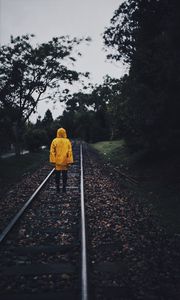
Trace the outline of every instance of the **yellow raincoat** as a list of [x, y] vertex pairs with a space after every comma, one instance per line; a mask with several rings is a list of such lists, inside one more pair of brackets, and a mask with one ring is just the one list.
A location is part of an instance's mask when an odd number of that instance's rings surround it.
[[50, 149], [50, 162], [55, 164], [55, 169], [58, 170], [67, 170], [69, 164], [73, 163], [73, 159], [72, 146], [70, 141], [67, 137], [66, 130], [63, 128], [61, 128], [57, 130], [57, 137], [52, 141]]

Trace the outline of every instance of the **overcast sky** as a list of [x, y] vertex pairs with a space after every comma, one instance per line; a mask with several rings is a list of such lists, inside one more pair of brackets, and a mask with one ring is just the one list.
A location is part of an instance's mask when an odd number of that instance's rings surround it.
[[[10, 35], [16, 36], [28, 33], [32, 33], [36, 35], [36, 39], [38, 43], [49, 41], [53, 36], [68, 35], [75, 37], [89, 36], [93, 39], [89, 47], [83, 47], [83, 55], [77, 64], [77, 70], [90, 72], [93, 83], [101, 83], [103, 76], [107, 74], [113, 77], [120, 78], [124, 73], [126, 69], [122, 64], [112, 63], [106, 61], [106, 54], [102, 49], [103, 45], [102, 34], [104, 32], [104, 28], [110, 24], [110, 20], [113, 15], [113, 13], [124, 0], [0, 0], [0, 44], [7, 44], [10, 39]], [[45, 111], [49, 108], [51, 109], [54, 117], [59, 116], [62, 111], [62, 107], [58, 104], [55, 106], [45, 103], [41, 103], [38, 108], [38, 112], [30, 119], [35, 121], [38, 115], [44, 116]]]

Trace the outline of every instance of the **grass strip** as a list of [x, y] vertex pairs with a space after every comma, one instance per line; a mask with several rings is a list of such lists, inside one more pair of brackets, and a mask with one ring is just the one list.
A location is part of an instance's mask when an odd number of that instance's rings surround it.
[[167, 233], [172, 234], [180, 234], [180, 183], [180, 159], [178, 155], [174, 156], [168, 154], [164, 156], [151, 158], [145, 157], [143, 152], [130, 152], [126, 145], [124, 140], [118, 140], [114, 141], [105, 141], [96, 143], [90, 145], [95, 149], [96, 149], [104, 160], [123, 170], [125, 170], [127, 175], [138, 177], [139, 184], [136, 186], [129, 184], [128, 188], [134, 191], [134, 195], [143, 201], [148, 201], [153, 207], [154, 212], [159, 219], [161, 224], [166, 228]]

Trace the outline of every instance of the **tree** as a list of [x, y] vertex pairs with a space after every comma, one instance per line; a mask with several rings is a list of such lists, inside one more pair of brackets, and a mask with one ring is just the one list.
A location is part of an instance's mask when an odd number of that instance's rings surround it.
[[10, 147], [13, 142], [14, 142], [12, 132], [12, 123], [10, 118], [6, 114], [4, 110], [0, 108], [0, 129], [1, 127], [0, 134], [0, 153], [2, 152], [6, 152], [10, 150]]
[[[11, 110], [16, 111], [16, 117], [13, 125], [16, 138], [16, 152], [19, 153], [19, 131], [23, 124], [28, 120], [30, 116], [36, 109], [38, 102], [42, 100], [45, 92], [47, 98], [51, 99], [55, 97], [62, 81], [71, 84], [74, 80], [78, 80], [82, 74], [70, 69], [67, 65], [67, 63], [74, 62], [80, 53], [74, 50], [84, 39], [71, 39], [67, 36], [65, 36], [54, 38], [49, 42], [34, 46], [32, 45], [31, 40], [33, 36], [23, 35], [25, 36], [15, 38], [11, 37], [11, 41], [10, 45], [0, 47], [0, 71], [1, 75], [0, 88], [0, 107], [5, 110], [7, 114], [11, 115]], [[54, 95], [51, 94], [54, 89]]]
[[42, 125], [45, 127], [50, 127], [53, 122], [53, 117], [51, 112], [50, 109], [47, 109], [47, 110], [44, 117], [42, 121]]
[[140, 146], [155, 150], [165, 149], [170, 145], [177, 144], [177, 138], [180, 139], [180, 122], [178, 113], [180, 109], [179, 94], [180, 67], [178, 54], [180, 49], [179, 43], [177, 43], [179, 33], [180, 5], [177, 0], [172, 1], [168, 0], [128, 0], [121, 5], [116, 11], [111, 21], [111, 26], [106, 29], [104, 36], [105, 43], [112, 51], [107, 57], [116, 60], [122, 59], [130, 64], [129, 76], [125, 82], [122, 92], [122, 96], [124, 104], [124, 114], [126, 118], [125, 122], [128, 135], [128, 139], [136, 139]]
[[87, 129], [90, 125], [88, 121], [89, 94], [88, 94], [81, 92], [77, 92], [79, 93], [75, 93], [67, 98], [66, 101], [66, 108], [63, 114], [60, 118], [60, 121], [62, 125], [66, 128], [70, 136], [76, 138], [81, 138], [85, 140], [88, 140], [88, 136]]
[[74, 137], [75, 136], [81, 138], [87, 141], [94, 141], [103, 140], [109, 138], [109, 124], [107, 106], [109, 100], [109, 96], [108, 92], [110, 90], [108, 86], [109, 82], [106, 84], [98, 85], [93, 88], [91, 92], [87, 93], [80, 92], [72, 95], [72, 97], [69, 97], [66, 102], [66, 109], [63, 114], [61, 121], [65, 127], [70, 129]]
[[46, 141], [44, 145], [48, 145], [46, 146], [49, 147], [51, 142], [54, 137], [54, 132], [55, 122], [54, 122], [52, 114], [50, 110], [48, 109], [45, 114], [44, 117], [41, 122], [40, 127], [42, 129], [46, 131], [46, 137], [47, 135]]
[[35, 152], [39, 150], [41, 146], [45, 145], [47, 142], [47, 135], [45, 130], [36, 128], [33, 126], [29, 126], [27, 129], [25, 134], [24, 135], [24, 141], [27, 148], [30, 152]]

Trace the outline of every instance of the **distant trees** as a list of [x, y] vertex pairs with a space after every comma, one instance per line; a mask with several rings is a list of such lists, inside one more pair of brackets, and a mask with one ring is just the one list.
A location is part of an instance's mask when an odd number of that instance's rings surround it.
[[51, 112], [50, 109], [47, 109], [47, 110], [44, 117], [42, 121], [42, 126], [46, 128], [48, 128], [52, 125], [53, 121], [53, 117]]
[[61, 126], [61, 125], [58, 119], [54, 120], [51, 112], [48, 108], [42, 120], [39, 116], [36, 123], [34, 124], [29, 122], [26, 126], [24, 136], [23, 134], [23, 139], [24, 145], [28, 150], [32, 152], [37, 151], [43, 146], [47, 146], [48, 149], [53, 138], [55, 138], [57, 129]]
[[[10, 45], [1, 46], [0, 51], [0, 109], [3, 111], [11, 125], [14, 129], [12, 133], [13, 134], [16, 148], [16, 153], [18, 154], [20, 150], [20, 139], [22, 127], [36, 109], [38, 102], [41, 101], [44, 94], [46, 91], [46, 96], [54, 100], [55, 94], [51, 95], [53, 90], [57, 91], [62, 81], [70, 83], [78, 79], [81, 74], [67, 67], [67, 62], [74, 62], [80, 53], [74, 50], [84, 39], [71, 39], [67, 36], [65, 36], [54, 38], [49, 42], [34, 46], [31, 41], [33, 36], [25, 35], [17, 38], [11, 37], [11, 41]], [[51, 94], [47, 94], [49, 90], [51, 90]]]
[[0, 108], [0, 153], [3, 152], [1, 153], [8, 151], [10, 149], [11, 145], [12, 144], [14, 140], [13, 137], [12, 128], [12, 124], [11, 119], [7, 116], [2, 108]]
[[24, 142], [26, 149], [27, 149], [31, 152], [34, 152], [39, 151], [39, 150], [42, 146], [47, 144], [47, 134], [45, 129], [42, 129], [38, 128], [33, 124], [29, 124], [26, 129], [24, 136]]
[[[93, 86], [90, 92], [85, 89], [70, 96], [66, 88], [60, 100], [66, 104], [66, 110], [56, 120], [52, 120], [52, 113], [48, 110], [43, 120], [38, 120], [33, 130], [39, 130], [35, 134], [43, 136], [42, 130], [46, 131], [46, 139], [42, 142], [48, 145], [49, 141], [53, 138], [57, 128], [61, 126], [65, 127], [71, 137], [81, 138], [91, 142], [106, 139], [125, 138], [131, 147], [147, 149], [149, 151], [159, 151], [171, 149], [180, 149], [180, 120], [179, 116], [180, 108], [179, 93], [180, 75], [180, 45], [179, 41], [180, 29], [180, 4], [178, 0], [128, 0], [123, 2], [115, 12], [110, 25], [104, 32], [104, 42], [108, 51], [107, 58], [113, 60], [122, 60], [130, 65], [129, 73], [122, 78], [116, 79], [105, 76], [103, 84]], [[61, 82], [71, 82], [80, 78], [80, 74], [66, 66], [67, 61], [76, 61], [75, 49], [82, 40], [75, 39], [71, 40], [67, 37], [55, 38], [51, 41], [37, 46], [32, 46], [29, 35], [20, 37], [12, 38], [10, 46], [1, 46], [0, 51], [0, 123], [2, 130], [10, 132], [10, 139], [18, 144], [18, 140], [22, 135], [23, 125], [31, 114], [36, 108], [38, 102], [44, 97], [51, 97], [47, 92], [51, 89], [56, 91], [54, 96], [58, 95], [57, 90]], [[3, 133], [0, 137], [3, 140]]]
[[72, 95], [72, 97], [68, 98], [66, 102], [66, 108], [62, 116], [59, 118], [62, 125], [67, 128], [71, 135], [71, 136], [81, 138], [89, 142], [94, 142], [96, 141], [116, 138], [119, 136], [119, 132], [122, 128], [119, 123], [119, 95], [120, 91], [119, 86], [122, 86], [122, 81], [117, 79], [113, 79], [107, 76], [102, 84], [93, 87], [91, 92], [87, 93], [80, 92]]

